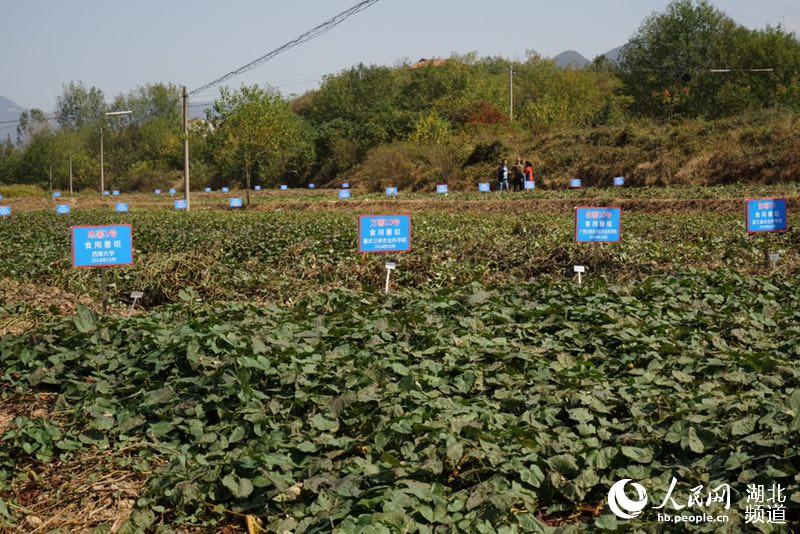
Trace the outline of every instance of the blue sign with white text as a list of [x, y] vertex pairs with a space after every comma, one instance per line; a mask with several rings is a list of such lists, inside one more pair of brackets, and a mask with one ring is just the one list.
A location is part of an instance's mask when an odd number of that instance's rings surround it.
[[117, 267], [133, 264], [132, 243], [132, 225], [108, 225], [106, 226], [72, 226], [72, 259], [73, 267], [79, 268], [102, 267]]
[[110, 196], [110, 192], [106, 190], [102, 192], [102, 196]]
[[9, 206], [0, 206], [0, 217], [10, 217], [11, 215], [11, 207]]
[[490, 192], [490, 184], [488, 183], [479, 183], [478, 191], [481, 192]]
[[120, 195], [120, 191], [118, 190], [113, 190], [112, 192], [112, 196], [118, 196]]
[[229, 208], [232, 209], [238, 209], [243, 207], [242, 199], [237, 197], [238, 198], [230, 198], [229, 201]]
[[117, 203], [115, 206], [115, 211], [118, 213], [127, 213], [129, 212], [129, 208], [127, 203]]
[[570, 188], [580, 188], [582, 187], [582, 183], [581, 179], [571, 179], [570, 182]]
[[56, 191], [52, 193], [52, 197], [55, 198], [60, 198], [61, 196], [61, 192], [57, 191]]
[[205, 189], [204, 187], [204, 192], [208, 193], [212, 192], [211, 188], [210, 187], [206, 187]]
[[783, 232], [787, 231], [787, 203], [786, 199], [750, 199], [746, 200], [746, 224], [748, 233]]
[[283, 184], [281, 185], [280, 186], [280, 190], [288, 190], [288, 186]]
[[66, 204], [61, 204], [56, 206], [55, 214], [59, 215], [69, 215], [71, 210], [70, 206]]
[[173, 188], [169, 190], [170, 197], [171, 196], [175, 196], [176, 192], [176, 189]]
[[174, 209], [177, 210], [186, 210], [187, 206], [185, 200], [176, 200], [174, 203]]
[[446, 184], [437, 184], [436, 187], [436, 193], [439, 194], [448, 194], [448, 185]]
[[533, 181], [526, 180], [524, 183], [524, 189], [527, 190], [535, 190], [535, 182]]
[[411, 215], [362, 215], [359, 217], [358, 232], [359, 239], [358, 248], [359, 253], [402, 253], [411, 251]]
[[222, 187], [221, 190], [222, 193], [228, 193], [230, 191], [229, 187]]
[[351, 195], [350, 190], [346, 189], [340, 189], [338, 192], [338, 198], [341, 199], [350, 199]]
[[394, 197], [398, 196], [398, 188], [396, 187], [387, 187], [386, 190], [386, 196], [389, 197]]
[[575, 207], [575, 241], [579, 243], [590, 242], [597, 242], [604, 243], [619, 242], [621, 234], [621, 208], [597, 207]]
[[346, 183], [342, 183], [341, 188], [344, 189], [349, 189], [349, 187], [350, 187], [348, 182], [344, 182]]
[[308, 186], [309, 189], [315, 189], [315, 184], [313, 183], [309, 183]]
[[255, 191], [259, 191], [261, 190], [261, 186], [260, 185], [256, 185], [255, 187], [254, 185], [254, 189]]
[[161, 190], [159, 189], [155, 189], [154, 192], [155, 195], [157, 196], [161, 195]]
[[620, 176], [621, 177], [615, 177], [613, 180], [613, 184], [615, 187], [619, 187], [624, 186], [625, 180], [625, 178]]

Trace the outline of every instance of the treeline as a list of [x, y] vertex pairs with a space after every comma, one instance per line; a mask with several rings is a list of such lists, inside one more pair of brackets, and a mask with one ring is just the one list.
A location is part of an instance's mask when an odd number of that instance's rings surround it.
[[[531, 51], [522, 62], [466, 55], [392, 67], [359, 65], [324, 79], [320, 88], [290, 101], [269, 87], [223, 88], [204, 120], [193, 121], [190, 130], [192, 184], [204, 186], [317, 182], [323, 185], [343, 178], [375, 190], [389, 182], [405, 187], [422, 188], [442, 178], [467, 179], [485, 175], [498, 158], [541, 149], [548, 139], [569, 137], [592, 146], [625, 146], [625, 141], [603, 137], [627, 131], [676, 130], [676, 124], [692, 123], [690, 130], [702, 136], [702, 125], [748, 114], [791, 116], [800, 110], [800, 41], [782, 28], [746, 29], [705, 1], [680, 0], [646, 19], [622, 51], [618, 64], [599, 56], [586, 70], [562, 69]], [[171, 84], [149, 84], [108, 102], [101, 90], [78, 83], [66, 84], [54, 111], [59, 128], [52, 128], [43, 113], [35, 109], [22, 115], [15, 139], [7, 139], [0, 150], [0, 182], [48, 185], [51, 167], [55, 187], [64, 188], [71, 158], [75, 186], [79, 189], [98, 188], [100, 130], [104, 132], [105, 171], [109, 185], [126, 190], [165, 187], [178, 181], [182, 166], [182, 137], [179, 88]], [[572, 172], [572, 163], [561, 158], [559, 167], [546, 154], [523, 154], [546, 173]], [[509, 71], [513, 69], [514, 88], [513, 122], [509, 111]], [[598, 174], [627, 171], [617, 168], [590, 168], [585, 172]], [[105, 116], [108, 110], [132, 109], [131, 115]], [[634, 168], [648, 161], [627, 161]]]

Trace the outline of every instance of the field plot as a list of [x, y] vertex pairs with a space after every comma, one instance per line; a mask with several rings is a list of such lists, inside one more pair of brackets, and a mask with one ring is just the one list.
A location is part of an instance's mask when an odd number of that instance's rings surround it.
[[[0, 222], [0, 387], [0, 521], [19, 531], [87, 528], [241, 530], [250, 514], [269, 532], [353, 532], [630, 531], [631, 525], [609, 513], [606, 497], [613, 482], [627, 477], [655, 489], [650, 502], [660, 503], [673, 476], [683, 500], [695, 486], [732, 485], [728, 524], [692, 527], [701, 531], [744, 531], [747, 484], [779, 484], [786, 488], [787, 521], [796, 524], [800, 507], [800, 304], [797, 230], [770, 237], [770, 249], [782, 256], [772, 272], [763, 268], [763, 237], [746, 236], [741, 212], [624, 212], [621, 245], [577, 246], [569, 213], [471, 209], [439, 214], [423, 208], [413, 214], [414, 251], [401, 257], [365, 257], [355, 254], [356, 206], [346, 209], [170, 212], [147, 210], [124, 216], [98, 209], [76, 210], [68, 220], [37, 209]], [[99, 274], [70, 268], [69, 225], [124, 222], [134, 225], [135, 266], [110, 272], [112, 314], [99, 315]], [[386, 258], [398, 263], [390, 295], [380, 294]], [[649, 507], [634, 525], [648, 531], [664, 530]], [[585, 284], [577, 286], [571, 271], [574, 264], [587, 265]], [[143, 291], [141, 306], [129, 311], [129, 292]]]

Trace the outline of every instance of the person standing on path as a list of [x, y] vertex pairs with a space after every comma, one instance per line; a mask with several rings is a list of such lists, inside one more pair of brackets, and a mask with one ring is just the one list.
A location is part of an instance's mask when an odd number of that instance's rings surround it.
[[508, 178], [509, 170], [507, 166], [507, 160], [503, 159], [499, 167], [497, 172], [498, 176], [499, 187], [499, 191], [501, 191], [505, 188], [506, 191], [509, 191], [509, 187]]
[[532, 182], [534, 181], [534, 176], [532, 162], [526, 160], [524, 169], [525, 181]]
[[497, 169], [497, 181], [501, 184], [497, 191], [502, 191], [504, 187], [507, 192], [508, 190], [508, 165], [506, 165], [506, 160], [503, 160], [500, 165]]
[[521, 157], [517, 157], [515, 166], [514, 167], [514, 180], [515, 184], [514, 187], [514, 191], [524, 191], [524, 178], [525, 180], [524, 168]]

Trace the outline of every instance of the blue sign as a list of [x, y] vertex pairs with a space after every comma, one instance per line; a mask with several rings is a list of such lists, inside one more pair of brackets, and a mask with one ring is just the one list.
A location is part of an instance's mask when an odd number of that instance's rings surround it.
[[69, 215], [71, 210], [70, 206], [66, 204], [61, 204], [56, 206], [55, 214], [59, 215]]
[[359, 217], [358, 232], [359, 240], [358, 249], [359, 253], [402, 253], [411, 251], [411, 215], [362, 215]]
[[206, 187], [205, 189], [204, 187], [204, 192], [208, 193], [212, 192], [212, 189], [210, 187]]
[[0, 217], [10, 217], [11, 215], [11, 207], [9, 206], [0, 206]]
[[240, 198], [230, 198], [229, 201], [229, 208], [232, 209], [238, 209], [243, 207], [242, 199]]
[[615, 177], [613, 180], [613, 184], [615, 187], [619, 187], [624, 186], [625, 182], [625, 178], [621, 176], [619, 177]]
[[255, 191], [259, 191], [261, 190], [261, 186], [260, 185], [256, 185], [255, 187], [254, 185], [254, 189]]
[[582, 187], [582, 183], [581, 179], [571, 179], [570, 182], [570, 188], [580, 188]]
[[481, 192], [490, 192], [490, 184], [488, 183], [479, 183], [478, 186], [478, 191]]
[[155, 189], [154, 192], [154, 194], [158, 196], [161, 195], [161, 190], [159, 189]]
[[597, 207], [575, 207], [575, 241], [579, 243], [590, 242], [610, 243], [620, 241], [621, 227], [621, 208]]
[[346, 183], [342, 183], [341, 188], [344, 189], [349, 189], [349, 187], [350, 187], [348, 182], [344, 182]]
[[61, 196], [61, 192], [57, 191], [56, 191], [52, 193], [52, 197], [55, 198], [60, 198]]
[[222, 187], [221, 190], [222, 193], [229, 193], [229, 187]]
[[170, 196], [175, 196], [176, 192], [176, 189], [172, 188], [169, 191]]
[[524, 181], [524, 190], [535, 190], [535, 182], [531, 180], [528, 180]]
[[112, 196], [118, 196], [120, 195], [120, 191], [118, 190], [113, 190], [112, 192]]
[[115, 207], [115, 211], [118, 213], [127, 213], [129, 212], [129, 208], [127, 203], [116, 203]]
[[746, 199], [746, 225], [748, 233], [779, 232], [785, 232], [787, 229], [787, 203], [786, 199], [770, 198], [772, 199]]
[[340, 189], [338, 192], [338, 198], [341, 199], [350, 199], [351, 195], [351, 194], [350, 190], [346, 189]]
[[102, 192], [102, 196], [110, 196], [110, 192], [106, 190]]
[[174, 203], [174, 209], [177, 210], [186, 210], [187, 206], [185, 200], [176, 200]]
[[436, 193], [439, 194], [448, 194], [448, 185], [446, 184], [437, 184], [436, 187]]
[[283, 184], [281, 185], [280, 186], [280, 190], [288, 190], [288, 186]]
[[394, 197], [398, 196], [398, 188], [396, 187], [387, 187], [386, 190], [386, 196], [389, 197]]
[[315, 184], [313, 183], [309, 183], [308, 186], [309, 189], [315, 189]]
[[72, 226], [72, 259], [73, 267], [80, 268], [105, 267], [119, 267], [133, 264], [132, 243], [132, 225], [109, 225], [107, 226]]

